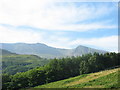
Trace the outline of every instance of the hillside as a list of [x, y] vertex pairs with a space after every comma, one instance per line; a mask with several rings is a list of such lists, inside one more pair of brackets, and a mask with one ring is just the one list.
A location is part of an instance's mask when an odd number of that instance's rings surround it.
[[85, 54], [97, 52], [100, 53], [105, 53], [105, 51], [95, 49], [79, 45], [79, 46], [73, 49], [64, 49], [51, 47], [44, 44], [38, 43], [34, 44], [20, 43], [11, 43], [11, 44], [9, 43], [0, 43], [0, 45], [2, 44], [2, 48], [9, 51], [19, 54], [30, 54], [37, 55], [44, 58], [53, 58], [57, 57], [55, 58], [70, 56], [79, 56]]
[[16, 55], [16, 53], [13, 53], [9, 51], [2, 49], [0, 49], [0, 51], [2, 55], [2, 56], [7, 55]]
[[35, 55], [23, 55], [9, 54], [8, 53], [2, 56], [2, 65], [3, 73], [16, 74], [14, 73], [20, 72], [24, 72], [31, 69], [41, 66], [42, 66], [48, 63], [50, 61], [48, 59], [44, 59], [39, 57]]
[[117, 69], [113, 69], [97, 72], [95, 73], [85, 74], [71, 78], [59, 81], [46, 84], [35, 87], [33, 88], [120, 88], [120, 83], [118, 83], [118, 73], [120, 73], [120, 68], [115, 68]]
[[[111, 53], [101, 54], [95, 53], [93, 54], [89, 54], [76, 57], [71, 57], [56, 59], [51, 59], [49, 63], [43, 66], [32, 69], [25, 72], [16, 73], [15, 75], [3, 74], [2, 76], [3, 84], [3, 88], [6, 90], [18, 90], [23, 88], [34, 87], [40, 85], [44, 85], [49, 83], [66, 79], [67, 80], [68, 78], [75, 77], [79, 75], [80, 75], [80, 77], [86, 76], [83, 78], [77, 78], [76, 80], [72, 80], [70, 84], [70, 81], [67, 81], [63, 83], [62, 84], [58, 83], [57, 87], [55, 85], [52, 87], [56, 87], [56, 89], [60, 84], [60, 86], [62, 85], [65, 87], [81, 87], [81, 83], [82, 85], [82, 87], [88, 85], [90, 85], [91, 86], [91, 82], [93, 83], [92, 85], [93, 86], [95, 86], [97, 83], [97, 82], [94, 83], [92, 82], [96, 80], [97, 81], [102, 83], [99, 83], [98, 84], [99, 85], [107, 83], [109, 87], [108, 80], [109, 81], [108, 77], [110, 78], [110, 82], [113, 84], [115, 84], [111, 82], [113, 82], [117, 79], [115, 79], [116, 73], [114, 76], [110, 77], [107, 75], [112, 74], [113, 74], [114, 71], [116, 72], [118, 70], [109, 71], [110, 70], [103, 72], [105, 71], [95, 74], [91, 74], [89, 73], [93, 73], [108, 69], [108, 68], [112, 68], [116, 66], [120, 66], [120, 58], [118, 57], [120, 54], [120, 53]], [[17, 67], [13, 69], [15, 69], [19, 66], [17, 64]], [[104, 79], [102, 81], [102, 77]], [[17, 59], [18, 61], [20, 60], [18, 59]], [[107, 81], [103, 81], [104, 80], [106, 80]], [[64, 86], [65, 84], [66, 86]], [[47, 85], [46, 87], [48, 87]], [[104, 77], [105, 76], [107, 77]], [[98, 80], [101, 80], [101, 81]]]

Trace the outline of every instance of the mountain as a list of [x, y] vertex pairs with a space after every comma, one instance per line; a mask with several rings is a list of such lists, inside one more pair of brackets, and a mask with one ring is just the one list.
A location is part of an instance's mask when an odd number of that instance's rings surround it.
[[73, 50], [72, 54], [73, 53], [72, 55], [77, 56], [85, 54], [92, 53], [93, 54], [95, 52], [101, 53], [105, 53], [105, 51], [101, 50], [99, 50], [91, 48], [84, 46], [80, 45], [74, 49]]
[[15, 53], [13, 53], [9, 51], [2, 49], [0, 49], [0, 53], [2, 56], [7, 55], [18, 55]]
[[44, 44], [39, 43], [33, 44], [21, 43], [0, 43], [0, 45], [2, 44], [2, 49], [3, 49], [19, 54], [30, 54], [37, 55], [44, 58], [53, 58], [57, 57], [55, 58], [70, 56], [79, 56], [84, 54], [97, 52], [100, 53], [104, 53], [107, 51], [98, 50], [91, 48], [83, 46], [81, 46], [81, 45], [73, 49], [64, 49], [51, 47]]
[[[62, 80], [46, 84], [37, 86], [33, 88], [39, 88], [37, 89], [42, 88], [52, 88], [50, 89], [55, 88], [110, 88], [108, 89], [112, 88], [110, 89], [116, 88], [120, 88], [120, 85], [118, 83], [118, 71], [120, 68], [115, 68], [117, 69], [112, 69], [98, 72], [94, 73], [86, 74], [81, 75], [67, 79]], [[31, 89], [33, 89], [32, 87]]]

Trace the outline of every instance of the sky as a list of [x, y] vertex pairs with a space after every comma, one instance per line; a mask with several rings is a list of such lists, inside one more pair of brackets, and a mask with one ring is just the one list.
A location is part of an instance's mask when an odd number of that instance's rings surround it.
[[[0, 43], [43, 43], [53, 47], [60, 48], [68, 48], [66, 49], [78, 47], [76, 46], [81, 45], [87, 46], [93, 48], [109, 51], [112, 51], [117, 52], [118, 50], [118, 9], [117, 2], [81, 2], [75, 1], [73, 0], [72, 2], [63, 0], [62, 1], [46, 0], [0, 0]], [[116, 0], [111, 0], [114, 1]]]

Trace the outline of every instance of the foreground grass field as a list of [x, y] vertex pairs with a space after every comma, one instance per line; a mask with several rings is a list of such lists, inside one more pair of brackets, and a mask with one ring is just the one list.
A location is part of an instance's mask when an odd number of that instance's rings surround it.
[[120, 84], [119, 82], [118, 84], [119, 80], [118, 74], [120, 74], [120, 68], [115, 68], [117, 69], [112, 69], [99, 72], [87, 74], [85, 74], [71, 78], [59, 81], [46, 84], [35, 87], [33, 88], [120, 88]]

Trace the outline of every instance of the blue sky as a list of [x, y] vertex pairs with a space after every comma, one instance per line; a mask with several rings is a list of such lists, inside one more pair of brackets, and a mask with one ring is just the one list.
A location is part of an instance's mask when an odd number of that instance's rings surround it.
[[43, 43], [48, 45], [51, 46], [59, 48], [74, 48], [78, 46], [78, 45], [82, 45], [98, 49], [101, 49], [109, 51], [113, 51], [117, 52], [118, 50], [118, 11], [117, 2], [64, 2], [57, 2], [50, 0], [51, 1], [45, 0], [41, 0], [43, 1], [37, 0], [12, 0], [8, 1], [4, 0], [4, 1], [1, 0], [0, 3], [0, 42], [5, 43], [16, 43], [20, 42], [29, 43]]

